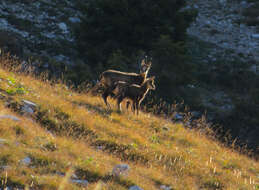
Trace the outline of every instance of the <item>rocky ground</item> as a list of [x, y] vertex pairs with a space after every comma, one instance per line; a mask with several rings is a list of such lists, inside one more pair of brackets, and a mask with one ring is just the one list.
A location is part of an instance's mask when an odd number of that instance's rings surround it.
[[[47, 0], [31, 1], [8, 0], [0, 2], [0, 45], [6, 47], [6, 50], [10, 51], [20, 56], [27, 58], [31, 56], [38, 57], [45, 62], [45, 68], [52, 62], [62, 62], [69, 65], [80, 60], [76, 49], [74, 29], [80, 22], [80, 11], [78, 7], [77, 1], [70, 1], [66, 0], [56, 1]], [[258, 71], [259, 51], [259, 31], [258, 27], [251, 27], [247, 26], [241, 22], [243, 18], [242, 11], [253, 4], [246, 1], [222, 0], [189, 0], [186, 8], [193, 8], [198, 10], [198, 16], [196, 20], [187, 31], [188, 35], [209, 43], [216, 45], [209, 47], [207, 54], [201, 59], [205, 62], [215, 61], [220, 58], [232, 60], [237, 57], [244, 61], [251, 61], [251, 70]]]
[[259, 60], [259, 28], [254, 26], [248, 26], [241, 22], [245, 18], [242, 15], [243, 10], [253, 4], [246, 1], [220, 0], [188, 0], [188, 6], [193, 8], [198, 9], [198, 15], [196, 20], [190, 27], [187, 32], [190, 36], [194, 36], [203, 41], [211, 43], [216, 45], [218, 47], [210, 49], [212, 53], [208, 54], [208, 58], [215, 61], [219, 56], [230, 60], [238, 56], [241, 60], [246, 61], [252, 61], [251, 69], [255, 70], [255, 72], [258, 72], [258, 67], [256, 71], [256, 64]]
[[6, 0], [8, 1], [1, 1], [0, 6], [0, 32], [1, 30], [0, 43], [1, 47], [21, 57], [27, 58], [33, 56], [45, 61], [45, 66], [46, 68], [51, 61], [63, 62], [67, 64], [72, 64], [77, 54], [74, 40], [73, 29], [80, 21], [80, 13], [76, 7], [76, 1], [60, 0], [62, 1], [41, 0], [35, 1]]

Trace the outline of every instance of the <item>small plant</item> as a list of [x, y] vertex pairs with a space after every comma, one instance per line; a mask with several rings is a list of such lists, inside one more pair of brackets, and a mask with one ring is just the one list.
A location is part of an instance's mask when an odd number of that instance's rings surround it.
[[16, 84], [16, 80], [12, 77], [8, 77], [7, 80], [8, 80], [8, 84], [11, 85], [15, 85]]
[[151, 142], [154, 143], [160, 143], [159, 137], [155, 135], [152, 135], [150, 138]]
[[17, 87], [15, 88], [10, 88], [6, 89], [6, 93], [8, 93], [10, 95], [20, 94], [20, 95], [28, 93], [28, 91], [23, 87]]
[[13, 128], [16, 134], [16, 135], [20, 136], [18, 135], [23, 135], [24, 133], [24, 129], [22, 127], [18, 126], [14, 126]]
[[132, 143], [130, 144], [133, 149], [138, 149], [138, 145], [136, 143]]
[[44, 145], [43, 146], [44, 149], [48, 151], [53, 151], [57, 150], [57, 145], [55, 143], [51, 142], [48, 143]]

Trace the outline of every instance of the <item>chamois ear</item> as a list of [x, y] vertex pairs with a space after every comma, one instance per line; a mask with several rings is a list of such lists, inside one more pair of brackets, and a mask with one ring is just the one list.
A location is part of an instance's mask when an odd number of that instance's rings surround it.
[[145, 65], [145, 61], [146, 60], [142, 59], [141, 64], [141, 66]]
[[155, 80], [155, 76], [153, 76], [149, 78], [152, 80]]

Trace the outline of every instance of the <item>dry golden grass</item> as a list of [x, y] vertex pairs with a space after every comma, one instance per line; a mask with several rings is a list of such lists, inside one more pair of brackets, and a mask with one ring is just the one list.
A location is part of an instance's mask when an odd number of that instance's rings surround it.
[[[0, 119], [0, 139], [7, 139], [0, 144], [0, 178], [2, 182], [0, 186], [14, 186], [26, 188], [47, 189], [86, 189], [70, 181], [71, 176], [74, 172], [80, 179], [85, 179], [89, 181], [88, 189], [126, 189], [135, 184], [146, 190], [158, 189], [161, 184], [170, 186], [174, 189], [225, 189], [229, 190], [244, 189], [259, 189], [259, 166], [258, 162], [222, 145], [218, 142], [208, 138], [198, 130], [188, 130], [180, 124], [174, 124], [167, 120], [145, 113], [136, 116], [129, 112], [117, 113], [115, 106], [111, 110], [107, 110], [101, 99], [87, 94], [80, 94], [72, 91], [62, 84], [51, 84], [47, 81], [43, 82], [29, 75], [12, 73], [0, 68], [0, 115], [10, 114], [20, 118], [19, 122], [8, 119]], [[19, 108], [23, 99], [30, 100], [39, 106], [34, 116], [30, 117], [21, 114]], [[131, 168], [128, 175], [115, 178], [110, 175], [114, 165], [126, 162]], [[22, 160], [29, 156], [31, 160], [29, 165], [23, 164]], [[6, 102], [12, 102], [11, 106], [6, 106]], [[111, 99], [111, 104], [115, 105]]]

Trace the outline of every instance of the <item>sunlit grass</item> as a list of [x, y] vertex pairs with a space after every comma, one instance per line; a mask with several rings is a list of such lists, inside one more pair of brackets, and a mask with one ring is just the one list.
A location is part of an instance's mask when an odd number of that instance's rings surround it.
[[[117, 112], [115, 102], [109, 99], [113, 110], [108, 110], [100, 97], [94, 97], [88, 94], [74, 92], [61, 83], [52, 84], [47, 81], [43, 82], [29, 75], [11, 73], [6, 70], [0, 69], [0, 95], [5, 97], [0, 99], [0, 115], [9, 115], [16, 116], [21, 121], [14, 121], [10, 119], [0, 119], [0, 139], [5, 139], [0, 144], [0, 180], [7, 179], [7, 185], [26, 188], [33, 187], [41, 189], [79, 189], [86, 188], [71, 182], [71, 174], [76, 174], [78, 178], [88, 180], [88, 189], [127, 189], [134, 184], [146, 189], [158, 189], [160, 185], [171, 186], [175, 189], [254, 189], [258, 184], [259, 164], [252, 159], [220, 144], [217, 140], [212, 140], [198, 130], [188, 130], [181, 124], [175, 124], [165, 119], [142, 112], [137, 116], [125, 110], [121, 113]], [[37, 117], [22, 116], [18, 108], [24, 98], [37, 104]], [[114, 165], [126, 162], [130, 167], [129, 175], [115, 178], [110, 175]], [[14, 83], [26, 89], [26, 93], [8, 93], [7, 89]], [[9, 108], [5, 106], [8, 99], [17, 102], [16, 106]], [[24, 164], [22, 160], [27, 157], [31, 159], [29, 164]], [[79, 132], [75, 131], [80, 128]]]

